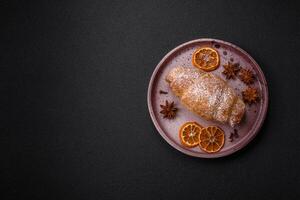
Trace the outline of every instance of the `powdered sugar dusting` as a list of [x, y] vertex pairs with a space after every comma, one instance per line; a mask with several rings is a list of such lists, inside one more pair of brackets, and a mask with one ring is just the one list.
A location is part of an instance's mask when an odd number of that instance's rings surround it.
[[[196, 113], [202, 117], [207, 120], [213, 120], [218, 121], [224, 123], [228, 122], [228, 119], [232, 117], [231, 114], [236, 115], [235, 120], [231, 125], [233, 126], [238, 123], [239, 123], [244, 113], [244, 109], [240, 109], [240, 105], [236, 111], [232, 113], [232, 108], [236, 108], [234, 105], [239, 97], [235, 94], [234, 90], [229, 87], [226, 82], [217, 76], [210, 73], [205, 73], [195, 68], [185, 67], [180, 67], [180, 66], [172, 69], [170, 73], [168, 74], [166, 79], [170, 84], [172, 90], [181, 100], [184, 105], [190, 110]], [[236, 116], [239, 116], [238, 120]]]

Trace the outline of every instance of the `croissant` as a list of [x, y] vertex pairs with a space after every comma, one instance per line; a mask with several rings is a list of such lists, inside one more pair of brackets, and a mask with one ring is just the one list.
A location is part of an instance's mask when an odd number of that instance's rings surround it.
[[201, 72], [198, 68], [182, 67], [175, 67], [167, 74], [166, 79], [171, 89], [175, 95], [179, 97], [183, 105], [188, 109], [197, 114], [203, 118], [207, 120], [213, 120], [218, 121], [222, 123], [229, 123], [233, 127], [240, 122], [244, 114], [245, 110], [245, 105], [243, 101], [239, 98], [231, 87], [223, 80], [219, 77], [210, 73]]

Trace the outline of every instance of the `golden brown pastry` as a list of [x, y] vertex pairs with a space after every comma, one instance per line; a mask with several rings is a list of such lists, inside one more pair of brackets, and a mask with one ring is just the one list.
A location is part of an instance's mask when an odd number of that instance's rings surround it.
[[190, 110], [207, 120], [215, 120], [224, 123], [229, 123], [232, 127], [240, 122], [244, 114], [245, 110], [245, 105], [243, 101], [237, 96], [232, 88], [228, 86], [226, 82], [217, 76], [210, 73], [206, 73], [202, 72], [196, 68], [184, 67], [177, 67], [172, 69], [166, 77], [166, 81], [169, 83], [170, 87], [177, 97], [178, 96], [180, 98], [182, 103]]

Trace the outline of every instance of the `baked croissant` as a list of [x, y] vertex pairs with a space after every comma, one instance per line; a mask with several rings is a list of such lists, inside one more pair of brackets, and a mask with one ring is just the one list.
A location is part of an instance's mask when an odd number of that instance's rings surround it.
[[223, 80], [217, 76], [210, 73], [202, 72], [196, 68], [184, 67], [177, 67], [172, 69], [166, 77], [166, 79], [175, 95], [179, 97], [182, 103], [190, 110], [199, 115], [203, 118], [207, 120], [213, 120], [218, 121], [224, 123], [229, 123], [232, 127], [239, 123], [240, 123], [245, 111], [245, 105], [243, 101], [239, 98], [231, 87]]

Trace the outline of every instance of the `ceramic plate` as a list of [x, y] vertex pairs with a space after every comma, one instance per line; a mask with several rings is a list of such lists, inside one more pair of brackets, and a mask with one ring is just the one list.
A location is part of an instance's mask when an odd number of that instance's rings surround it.
[[[206, 158], [213, 158], [227, 156], [237, 151], [245, 146], [255, 137], [263, 123], [266, 115], [268, 104], [268, 90], [266, 81], [263, 73], [260, 67], [250, 55], [240, 48], [228, 42], [214, 39], [198, 39], [183, 44], [170, 51], [159, 63], [156, 67], [151, 78], [148, 89], [148, 106], [151, 117], [156, 128], [162, 137], [172, 146], [183, 153], [192, 156]], [[179, 98], [174, 95], [165, 79], [168, 72], [173, 68], [177, 66], [194, 67], [191, 60], [193, 52], [200, 47], [212, 47], [219, 53], [220, 59], [220, 66], [214, 71], [210, 72], [224, 79], [235, 91], [241, 98], [241, 92], [247, 87], [243, 82], [238, 79], [228, 81], [222, 73], [223, 69], [223, 65], [230, 61], [234, 63], [239, 63], [241, 67], [250, 69], [254, 72], [256, 79], [251, 86], [258, 88], [260, 96], [260, 101], [250, 106], [246, 104], [246, 110], [245, 115], [241, 123], [235, 127], [239, 136], [234, 138], [233, 142], [229, 137], [235, 130], [227, 124], [223, 124], [213, 121], [207, 121], [195, 114], [187, 110], [180, 102]], [[206, 153], [197, 146], [193, 148], [184, 147], [179, 140], [178, 132], [181, 125], [188, 121], [194, 121], [204, 126], [209, 126], [211, 125], [218, 126], [224, 130], [225, 134], [225, 142], [223, 147], [219, 152], [213, 153]], [[165, 100], [174, 101], [178, 111], [175, 119], [164, 119], [162, 114], [158, 113], [161, 111], [160, 104], [165, 104]], [[161, 95], [160, 90], [168, 92]]]

